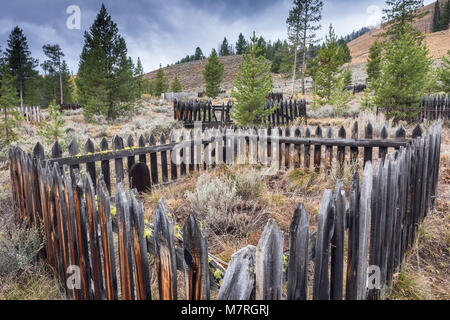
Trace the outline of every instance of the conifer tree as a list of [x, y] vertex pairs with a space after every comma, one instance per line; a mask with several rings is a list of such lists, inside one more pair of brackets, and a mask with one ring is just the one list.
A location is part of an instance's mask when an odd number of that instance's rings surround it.
[[79, 99], [84, 108], [84, 115], [88, 120], [95, 114], [102, 114], [109, 119], [114, 119], [121, 113], [132, 108], [138, 96], [136, 82], [134, 78], [134, 67], [132, 62], [127, 56], [127, 49], [125, 41], [120, 34], [116, 23], [114, 23], [103, 4], [93, 24], [90, 28], [84, 35], [84, 46], [81, 54], [81, 58], [76, 82], [79, 94]]
[[442, 58], [443, 62], [443, 66], [440, 70], [440, 76], [439, 78], [442, 83], [444, 87], [444, 92], [449, 93], [450, 93], [450, 50], [448, 51], [447, 52], [447, 56], [446, 56]]
[[195, 61], [204, 59], [205, 58], [203, 53], [200, 47], [197, 47], [195, 51], [194, 58]]
[[144, 92], [144, 72], [142, 64], [140, 59], [138, 56], [137, 65], [136, 63], [135, 73], [134, 75], [136, 79], [139, 94], [139, 98]]
[[436, 1], [434, 10], [433, 25], [433, 32], [441, 31], [440, 30], [440, 5], [439, 1]]
[[153, 84], [153, 93], [154, 95], [159, 97], [163, 93], [168, 92], [166, 91], [170, 88], [169, 87], [168, 79], [165, 77], [163, 69], [162, 70], [161, 66], [157, 73], [157, 76]]
[[240, 33], [238, 39], [238, 40], [236, 43], [236, 53], [237, 55], [241, 55], [244, 54], [247, 48], [247, 42], [244, 37], [242, 33]]
[[[426, 44], [417, 41], [415, 31], [410, 28], [409, 30], [395, 38], [390, 39], [384, 43], [384, 47], [385, 51], [381, 69], [381, 73], [376, 83], [375, 102], [378, 107], [387, 109], [387, 116], [396, 120], [416, 120], [420, 98], [423, 93], [428, 82], [432, 61], [428, 56], [428, 50]], [[417, 108], [415, 112], [413, 108]]]
[[348, 46], [346, 41], [342, 38], [341, 37], [338, 41], [338, 43], [341, 47], [342, 48], [343, 60], [344, 63], [348, 63], [351, 62], [352, 59], [349, 47]]
[[294, 59], [292, 83], [292, 94], [294, 94], [297, 65], [297, 54], [298, 48], [301, 44], [302, 52], [302, 69], [301, 73], [302, 85], [302, 94], [305, 95], [305, 84], [306, 62], [306, 48], [310, 45], [316, 43], [316, 31], [320, 29], [320, 25], [319, 23], [322, 17], [321, 13], [323, 6], [323, 0], [294, 0], [293, 7], [290, 11], [286, 22], [288, 26], [288, 36], [291, 43], [294, 48]]
[[224, 72], [224, 66], [222, 62], [218, 59], [216, 50], [213, 49], [202, 73], [206, 84], [206, 95], [213, 99], [219, 95], [220, 91], [220, 87], [222, 79]]
[[230, 55], [230, 47], [227, 38], [225, 37], [220, 47], [219, 54], [221, 56], [226, 56]]
[[[426, 12], [417, 12], [423, 5], [423, 0], [386, 0], [387, 9], [383, 9], [384, 16], [383, 17], [383, 21], [386, 25], [387, 30], [384, 35], [392, 36], [395, 38], [400, 36], [405, 33], [411, 33], [411, 29], [410, 26], [414, 21], [423, 17], [428, 13]], [[422, 37], [420, 32], [414, 31], [416, 39]]]
[[265, 110], [266, 102], [266, 98], [273, 88], [273, 79], [270, 70], [270, 65], [263, 56], [259, 55], [261, 48], [257, 43], [256, 35], [252, 35], [251, 42], [247, 51], [243, 56], [243, 61], [239, 66], [239, 72], [233, 83], [233, 87], [231, 96], [236, 101], [233, 106], [232, 111], [232, 117], [235, 123], [242, 126], [253, 125], [259, 125], [263, 124], [267, 121], [267, 117], [274, 112], [275, 107], [272, 109]]
[[315, 92], [320, 98], [324, 98], [327, 102], [337, 81], [338, 76], [340, 75], [341, 67], [344, 63], [344, 56], [342, 47], [338, 45], [336, 36], [333, 28], [330, 24], [329, 33], [326, 37], [326, 41], [321, 48], [317, 56], [314, 60], [312, 74], [314, 84]]
[[16, 82], [16, 86], [22, 107], [24, 104], [24, 98], [27, 80], [35, 78], [37, 75], [35, 68], [37, 65], [37, 60], [32, 58], [29, 49], [27, 40], [22, 31], [17, 25], [10, 34], [7, 42], [8, 46], [5, 52], [5, 60]]
[[47, 56], [48, 60], [44, 61], [43, 65], [46, 67], [51, 75], [57, 75], [58, 79], [59, 95], [59, 103], [64, 105], [64, 93], [63, 84], [62, 77], [63, 79], [62, 70], [62, 59], [64, 56], [62, 50], [58, 44], [54, 45], [47, 44], [43, 46], [43, 50], [45, 55]]
[[16, 82], [11, 74], [7, 64], [3, 64], [1, 67], [0, 92], [0, 107], [2, 110], [2, 120], [0, 130], [0, 136], [4, 136], [3, 137], [2, 141], [8, 145], [12, 142], [18, 139], [15, 129], [18, 125], [18, 123], [21, 119], [19, 112], [12, 109], [17, 107], [19, 103], [19, 99], [17, 95]]
[[182, 91], [182, 87], [180, 82], [177, 76], [175, 76], [171, 86], [171, 91], [174, 92], [180, 92]]
[[382, 53], [382, 45], [379, 41], [375, 41], [373, 45], [370, 48], [368, 59], [367, 69], [368, 81], [370, 83], [377, 80], [379, 77], [381, 71]]

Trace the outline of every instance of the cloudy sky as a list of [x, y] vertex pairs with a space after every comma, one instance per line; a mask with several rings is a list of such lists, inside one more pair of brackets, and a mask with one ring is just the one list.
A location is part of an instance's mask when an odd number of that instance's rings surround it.
[[[200, 46], [205, 54], [209, 54], [212, 48], [217, 48], [225, 35], [230, 43], [235, 43], [240, 32], [249, 37], [255, 29], [257, 35], [263, 35], [266, 40], [286, 39], [286, 20], [293, 0], [129, 0], [125, 1], [113, 0], [16, 0], [10, 1], [2, 0], [0, 15], [0, 48], [4, 50], [9, 33], [16, 24], [23, 29], [29, 43], [32, 54], [41, 63], [44, 59], [41, 46], [48, 43], [61, 45], [70, 68], [75, 74], [78, 68], [78, 62], [83, 44], [83, 35], [93, 22], [102, 2], [118, 26], [127, 43], [129, 54], [135, 62], [140, 57], [146, 72], [156, 69], [160, 63], [164, 66], [174, 62], [189, 54], [193, 54], [196, 47]], [[345, 35], [364, 26], [375, 25], [381, 21], [384, 0], [325, 0], [324, 4], [321, 37], [327, 32], [328, 26], [332, 23], [338, 35]], [[69, 17], [67, 10], [72, 4], [80, 7], [81, 19], [80, 29], [69, 29], [66, 24]], [[433, 2], [429, 0], [424, 4]]]

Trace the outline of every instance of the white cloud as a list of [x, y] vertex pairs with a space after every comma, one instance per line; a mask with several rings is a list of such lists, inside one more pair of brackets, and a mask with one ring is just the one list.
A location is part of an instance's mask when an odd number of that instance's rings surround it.
[[375, 5], [371, 5], [367, 8], [366, 12], [368, 16], [367, 23], [368, 26], [376, 26], [380, 24], [382, 20], [383, 15], [382, 10], [379, 6]]

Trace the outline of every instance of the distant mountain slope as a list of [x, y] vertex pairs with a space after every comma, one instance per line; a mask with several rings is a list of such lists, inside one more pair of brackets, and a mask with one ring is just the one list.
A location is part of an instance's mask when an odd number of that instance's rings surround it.
[[[207, 61], [207, 59], [201, 60], [170, 66], [163, 69], [164, 73], [171, 83], [175, 76], [177, 75], [182, 86], [183, 91], [188, 91], [199, 92], [205, 90], [205, 84], [202, 72]], [[230, 90], [232, 86], [232, 83], [238, 72], [239, 66], [242, 61], [242, 56], [238, 55], [230, 56], [219, 57], [219, 59], [224, 65], [224, 75], [222, 85], [222, 90]], [[156, 70], [145, 75], [145, 77], [151, 80], [156, 79], [157, 70]]]
[[[426, 41], [430, 51], [430, 55], [435, 59], [439, 59], [446, 54], [447, 50], [450, 50], [450, 30], [442, 31], [434, 33], [431, 33], [433, 29], [433, 21], [435, 2], [420, 9], [421, 12], [428, 11], [428, 14], [414, 23], [416, 29], [426, 33]], [[370, 48], [377, 38], [375, 37], [381, 34], [384, 30], [379, 28], [371, 31], [352, 41], [348, 44], [352, 58], [352, 64], [366, 63], [367, 61]]]

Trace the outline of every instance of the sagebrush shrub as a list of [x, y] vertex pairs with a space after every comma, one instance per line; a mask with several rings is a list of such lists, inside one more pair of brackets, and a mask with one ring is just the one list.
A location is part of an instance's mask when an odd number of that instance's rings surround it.
[[0, 218], [0, 276], [4, 276], [10, 274], [17, 274], [28, 269], [38, 254], [42, 247], [42, 243], [40, 239], [40, 230], [37, 228], [28, 228], [24, 226], [16, 225], [13, 216], [12, 207], [4, 208], [2, 204], [2, 215]]
[[217, 234], [231, 232], [237, 228], [236, 222], [233, 215], [233, 209], [241, 200], [237, 193], [236, 183], [230, 179], [226, 178], [225, 179], [213, 178], [206, 174], [203, 174], [198, 180], [194, 192], [187, 191], [185, 195], [190, 204], [191, 209], [195, 211], [206, 224], [208, 228]]

